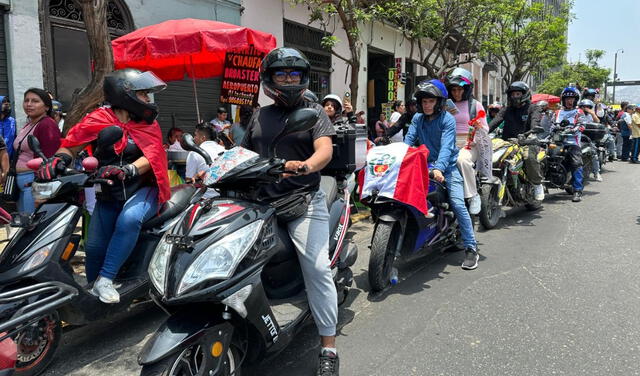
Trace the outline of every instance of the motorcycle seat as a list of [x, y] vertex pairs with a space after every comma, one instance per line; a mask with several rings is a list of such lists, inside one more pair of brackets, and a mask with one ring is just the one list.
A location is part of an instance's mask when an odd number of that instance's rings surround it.
[[187, 184], [181, 184], [171, 188], [171, 196], [169, 200], [162, 205], [158, 215], [151, 218], [143, 224], [143, 229], [148, 229], [153, 228], [163, 223], [168, 219], [173, 217], [187, 208], [196, 189], [193, 185]]
[[321, 176], [320, 189], [322, 189], [326, 196], [327, 207], [331, 209], [331, 204], [335, 201], [337, 194], [338, 190], [337, 183], [335, 178], [330, 176]]

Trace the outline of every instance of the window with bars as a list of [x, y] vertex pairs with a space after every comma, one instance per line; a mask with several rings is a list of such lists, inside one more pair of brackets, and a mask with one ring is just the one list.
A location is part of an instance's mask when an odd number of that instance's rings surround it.
[[296, 48], [305, 54], [311, 64], [311, 68], [309, 89], [315, 93], [320, 98], [322, 98], [331, 92], [330, 83], [330, 78], [332, 69], [331, 64], [331, 53], [322, 48], [321, 41], [324, 36], [329, 33], [287, 20], [284, 20], [284, 46], [289, 47]]

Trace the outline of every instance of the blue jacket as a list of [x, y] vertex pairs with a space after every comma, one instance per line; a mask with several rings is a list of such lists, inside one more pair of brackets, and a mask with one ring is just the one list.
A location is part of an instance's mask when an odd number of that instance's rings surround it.
[[423, 113], [419, 113], [414, 116], [410, 127], [404, 139], [405, 143], [411, 146], [418, 144], [423, 144], [428, 148], [429, 152], [428, 161], [434, 164], [434, 168], [439, 170], [444, 173], [456, 168], [456, 163], [458, 156], [458, 150], [456, 146], [456, 122], [454, 117], [448, 111], [442, 111], [434, 120], [429, 120]]
[[[9, 116], [0, 120], [0, 135], [3, 137], [7, 147], [7, 151], [10, 158], [13, 156], [13, 144], [16, 134], [16, 122], [14, 118]], [[0, 105], [5, 97], [6, 96], [0, 96]]]

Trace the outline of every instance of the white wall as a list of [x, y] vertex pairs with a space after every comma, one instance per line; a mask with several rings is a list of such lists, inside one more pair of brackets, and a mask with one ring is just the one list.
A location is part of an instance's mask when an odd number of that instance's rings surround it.
[[241, 5], [241, 0], [125, 0], [134, 20], [135, 27], [138, 28], [158, 23], [172, 19], [195, 18], [200, 19], [215, 20], [240, 25], [239, 9]]
[[17, 124], [20, 129], [26, 122], [26, 116], [22, 109], [22, 100], [24, 92], [31, 87], [43, 88], [43, 75], [40, 36], [39, 30], [40, 26], [38, 15], [38, 0], [20, 0], [13, 2], [12, 7], [7, 16], [7, 44], [10, 93], [10, 97], [14, 104]]

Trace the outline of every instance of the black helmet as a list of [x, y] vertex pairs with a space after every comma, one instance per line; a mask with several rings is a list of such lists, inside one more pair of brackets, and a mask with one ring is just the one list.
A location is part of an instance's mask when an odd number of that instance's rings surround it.
[[441, 81], [436, 79], [433, 79], [428, 81], [423, 81], [418, 84], [414, 93], [414, 97], [415, 97], [418, 104], [417, 109], [419, 113], [423, 113], [422, 100], [424, 98], [437, 98], [438, 100], [436, 105], [434, 109], [434, 115], [439, 113], [443, 110], [444, 102], [448, 96], [447, 90], [445, 86]]
[[[506, 92], [508, 99], [508, 105], [511, 107], [520, 107], [524, 105], [529, 104], [531, 100], [531, 92], [529, 86], [525, 83], [521, 81], [517, 81], [510, 84]], [[518, 99], [512, 98], [511, 93], [515, 91], [519, 91], [524, 94]]]
[[588, 99], [595, 100], [595, 99], [597, 92], [595, 89], [587, 88], [583, 91], [582, 97], [586, 99]]
[[469, 100], [472, 95], [473, 86], [474, 86], [472, 73], [465, 69], [461, 68], [456, 68], [447, 75], [445, 83], [446, 87], [449, 92], [449, 98], [453, 99], [451, 95], [451, 91], [452, 87], [457, 86], [462, 87], [464, 90], [462, 100]]
[[316, 94], [312, 91], [308, 89], [303, 93], [304, 100], [310, 103], [317, 103], [319, 99], [318, 98]]
[[149, 71], [145, 72], [136, 69], [126, 68], [109, 73], [105, 78], [103, 87], [106, 101], [114, 108], [122, 109], [128, 111], [131, 117], [135, 121], [140, 121], [142, 120], [151, 125], [158, 115], [158, 107], [152, 103], [147, 103], [138, 99], [136, 93], [138, 91], [147, 91], [150, 93], [155, 93], [166, 89], [166, 83], [159, 78], [153, 73]]
[[[281, 47], [273, 50], [265, 56], [261, 64], [260, 72], [264, 93], [275, 101], [278, 105], [286, 107], [295, 107], [302, 103], [305, 91], [308, 89], [309, 81], [310, 65], [306, 57], [299, 51], [293, 48]], [[292, 69], [302, 71], [302, 76], [299, 84], [282, 86], [276, 83], [272, 80], [272, 72], [283, 69]]]

